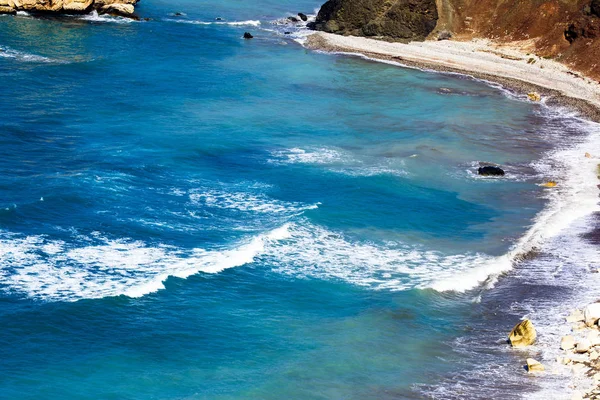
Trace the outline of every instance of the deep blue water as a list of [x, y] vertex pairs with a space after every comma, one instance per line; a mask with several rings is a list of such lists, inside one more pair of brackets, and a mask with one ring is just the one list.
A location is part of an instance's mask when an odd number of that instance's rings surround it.
[[[497, 273], [499, 260], [526, 231], [545, 203], [539, 183], [546, 179], [530, 165], [552, 147], [557, 122], [541, 113], [539, 106], [515, 99], [499, 89], [468, 78], [391, 67], [359, 59], [312, 52], [270, 29], [272, 21], [298, 11], [311, 12], [320, 5], [312, 1], [208, 2], [144, 0], [138, 7], [139, 14], [152, 20], [136, 23], [108, 18], [35, 19], [25, 15], [0, 17], [0, 106], [4, 112], [0, 127], [0, 395], [8, 399], [282, 399], [422, 398], [421, 387], [434, 384], [466, 356], [452, 351], [451, 342], [465, 333], [481, 307], [474, 300], [487, 273], [469, 274], [480, 269]], [[498, 162], [508, 170], [504, 179], [481, 179], [475, 174], [479, 162]], [[261, 21], [261, 25], [201, 24], [219, 17], [229, 21]], [[242, 40], [244, 30], [253, 32], [255, 40]]]

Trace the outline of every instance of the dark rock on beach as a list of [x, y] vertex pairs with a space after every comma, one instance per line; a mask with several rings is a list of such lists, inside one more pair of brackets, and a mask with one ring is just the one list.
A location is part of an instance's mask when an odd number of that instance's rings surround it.
[[495, 166], [483, 166], [478, 169], [478, 174], [484, 176], [503, 176], [505, 175], [505, 171], [499, 167]]
[[247, 32], [245, 32], [243, 36], [244, 39], [252, 39], [253, 37], [253, 35], [251, 33]]

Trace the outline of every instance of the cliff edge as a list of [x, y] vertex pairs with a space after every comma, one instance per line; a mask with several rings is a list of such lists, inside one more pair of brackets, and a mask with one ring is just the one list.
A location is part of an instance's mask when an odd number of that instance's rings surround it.
[[535, 54], [540, 57], [553, 59], [600, 82], [600, 0], [329, 0], [321, 7], [314, 26], [318, 30], [338, 34], [381, 38], [394, 41], [435, 39], [452, 37], [453, 40], [466, 41], [473, 39], [488, 39], [497, 44], [511, 46], [525, 53]]

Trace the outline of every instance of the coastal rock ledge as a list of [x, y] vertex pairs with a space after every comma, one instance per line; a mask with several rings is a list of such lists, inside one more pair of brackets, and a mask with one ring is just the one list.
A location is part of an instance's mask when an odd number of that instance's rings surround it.
[[138, 0], [0, 0], [0, 13], [7, 14], [13, 14], [19, 11], [24, 11], [38, 13], [66, 14], [87, 13], [95, 10], [99, 13], [131, 17], [134, 13], [134, 6]]

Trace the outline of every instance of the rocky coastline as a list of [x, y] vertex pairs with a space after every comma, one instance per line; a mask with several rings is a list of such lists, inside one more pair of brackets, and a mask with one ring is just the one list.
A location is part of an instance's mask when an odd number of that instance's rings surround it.
[[23, 11], [35, 14], [48, 14], [52, 15], [69, 14], [82, 14], [91, 12], [95, 10], [100, 14], [105, 14], [135, 18], [135, 6], [138, 0], [0, 0], [0, 14], [14, 14], [20, 11]]

